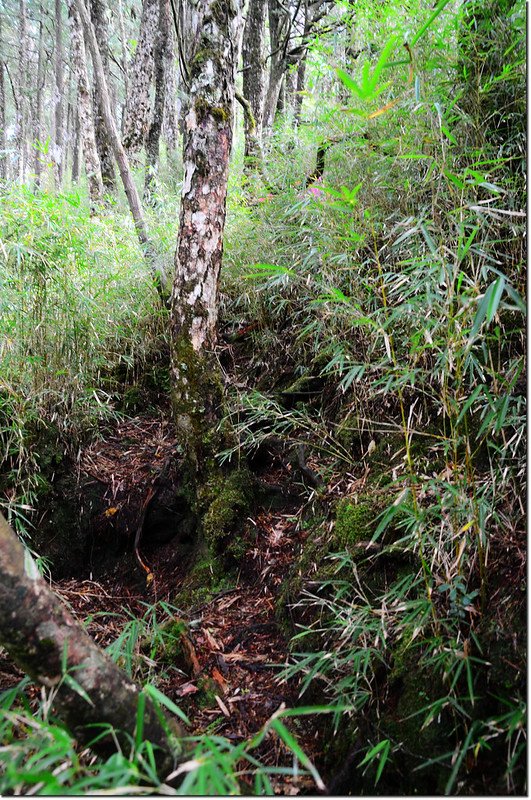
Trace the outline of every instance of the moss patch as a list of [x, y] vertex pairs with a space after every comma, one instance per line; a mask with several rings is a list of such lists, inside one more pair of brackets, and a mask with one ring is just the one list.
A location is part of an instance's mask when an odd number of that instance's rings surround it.
[[336, 510], [336, 519], [334, 531], [334, 540], [338, 549], [355, 545], [364, 540], [370, 539], [375, 528], [375, 520], [379, 512], [379, 507], [374, 497], [368, 496], [355, 502], [348, 497], [339, 501]]
[[203, 520], [203, 529], [206, 540], [209, 546], [216, 548], [220, 540], [234, 533], [238, 528], [242, 519], [247, 515], [252, 499], [252, 480], [249, 471], [241, 469], [228, 475], [214, 476], [202, 491], [202, 499], [211, 498]]

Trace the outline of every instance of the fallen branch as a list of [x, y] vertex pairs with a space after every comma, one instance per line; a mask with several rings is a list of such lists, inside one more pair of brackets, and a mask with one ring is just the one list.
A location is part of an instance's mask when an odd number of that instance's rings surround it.
[[[42, 579], [31, 556], [0, 513], [0, 643], [7, 651], [15, 663], [35, 681], [53, 691], [55, 709], [77, 740], [106, 756], [115, 751], [114, 737], [127, 752], [136, 737], [140, 706], [142, 708], [143, 738], [156, 746], [158, 774], [163, 777], [173, 770], [181, 752], [178, 739], [186, 734], [178, 723], [166, 717], [162, 712], [93, 641]], [[106, 729], [112, 732], [94, 741]]]

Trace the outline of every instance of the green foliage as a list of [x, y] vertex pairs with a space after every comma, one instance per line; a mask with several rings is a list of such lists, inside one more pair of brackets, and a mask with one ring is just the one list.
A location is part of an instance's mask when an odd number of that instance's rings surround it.
[[74, 447], [83, 434], [117, 415], [113, 403], [120, 389], [119, 372], [132, 376], [163, 334], [163, 315], [156, 310], [156, 294], [141, 257], [127, 216], [89, 217], [87, 206], [80, 194], [52, 195], [15, 187], [0, 196], [0, 436], [2, 455], [2, 476], [10, 490], [10, 499], [0, 503], [18, 530], [29, 531], [28, 517], [40, 486], [42, 451], [40, 440], [47, 430], [55, 437], [55, 453]]
[[[323, 184], [269, 198], [237, 221], [243, 239], [229, 242], [230, 275], [227, 284], [233, 314], [258, 321], [248, 373], [259, 377], [261, 391], [235, 392], [230, 416], [242, 447], [253, 453], [265, 440], [304, 443], [328, 462], [329, 472], [373, 470], [366, 443], [381, 436], [390, 442], [387, 467], [388, 505], [370, 528], [376, 554], [363, 569], [348, 551], [338, 557], [338, 580], [304, 581], [295, 606], [307, 622], [293, 640], [293, 661], [284, 674], [301, 680], [301, 691], [325, 692], [333, 702], [382, 720], [363, 766], [384, 753], [372, 778], [381, 790], [386, 769], [410, 748], [434, 774], [440, 768], [439, 791], [456, 792], [466, 785], [471, 760], [485, 765], [486, 750], [513, 752], [493, 779], [514, 790], [522, 779], [523, 729], [517, 736], [506, 723], [493, 730], [506, 702], [519, 720], [524, 688], [515, 676], [509, 694], [494, 699], [489, 682], [491, 650], [481, 623], [495, 614], [488, 604], [489, 591], [499, 583], [489, 561], [507, 532], [524, 530], [524, 509], [518, 499], [525, 468], [524, 331], [525, 327], [522, 164], [523, 2], [454, 5], [443, 0], [432, 9], [388, 2], [383, 15], [358, 2], [349, 48], [362, 50], [365, 57], [334, 69], [343, 86], [306, 107], [313, 121], [314, 145], [329, 142]], [[398, 652], [417, 676], [430, 675], [435, 694], [423, 698], [415, 686], [403, 687], [403, 716], [413, 715], [403, 750], [379, 700], [382, 675], [392, 675]], [[320, 376], [322, 391], [293, 406], [286, 403], [268, 369], [266, 352], [273, 352], [294, 381]], [[366, 509], [345, 499], [339, 504], [334, 533], [348, 548]], [[288, 172], [296, 182], [295, 164], [308, 163], [311, 141], [305, 132], [290, 148]], [[446, 723], [432, 760], [420, 740], [440, 716]], [[388, 573], [391, 553], [401, 553], [406, 574]], [[410, 58], [392, 61], [398, 42], [408, 42]], [[249, 264], [243, 292], [238, 263]], [[330, 70], [336, 52], [321, 45]], [[314, 69], [321, 79], [327, 68], [316, 58]], [[393, 546], [386, 545], [385, 533], [392, 528]], [[274, 156], [286, 158], [277, 142]]]
[[[27, 684], [25, 680], [16, 687], [0, 695], [0, 737], [3, 744], [0, 750], [0, 790], [2, 794], [73, 795], [117, 792], [138, 795], [158, 794], [184, 796], [196, 795], [211, 796], [247, 793], [274, 795], [274, 790], [269, 775], [302, 776], [309, 773], [319, 788], [324, 788], [319, 774], [289, 729], [289, 719], [306, 711], [295, 712], [279, 709], [255, 736], [236, 745], [225, 738], [207, 735], [187, 738], [182, 743], [187, 756], [174, 772], [162, 778], [157, 775], [154, 747], [140, 736], [132, 743], [129, 753], [120, 749], [105, 759], [96, 757], [88, 749], [79, 753], [71, 736], [49, 713], [49, 705], [42, 702], [37, 713], [33, 713], [25, 692]], [[272, 736], [279, 736], [289, 755], [284, 766], [272, 768], [261, 761], [257, 752], [264, 739]], [[154, 702], [186, 722], [186, 718], [175, 704], [155, 687], [147, 685], [144, 690]], [[316, 714], [327, 709], [315, 709]]]
[[[296, 130], [288, 110], [265, 146], [273, 191], [265, 190], [259, 177], [242, 179], [242, 142], [238, 141], [230, 181], [221, 310], [222, 330], [251, 325], [250, 339], [231, 344], [242, 373], [229, 395], [227, 421], [238, 440], [218, 456], [223, 463], [257, 453], [262, 445], [303, 446], [317, 459], [324, 486], [310, 494], [311, 501], [334, 500], [336, 513], [326, 518], [328, 542], [306, 544], [306, 563], [328, 554], [314, 581], [301, 571], [288, 594], [301, 620], [283, 678], [299, 681], [300, 694], [325, 697], [332, 707], [334, 731], [357, 730], [365, 744], [353, 771], [364, 793], [394, 791], [405, 774], [412, 790], [443, 793], [521, 792], [524, 785], [526, 708], [521, 663], [511, 663], [525, 647], [516, 619], [521, 612], [504, 553], [514, 560], [525, 528], [521, 488], [525, 473], [525, 254], [524, 205], [525, 4], [519, 0], [438, 3], [358, 0], [335, 7], [342, 24], [313, 42], [308, 57], [303, 122]], [[56, 196], [13, 188], [0, 197], [0, 441], [3, 457], [0, 501], [20, 531], [29, 529], [37, 493], [46, 488], [43, 428], [56, 452], [117, 413], [116, 407], [135, 410], [141, 401], [137, 374], [165, 337], [165, 313], [155, 312], [156, 294], [141, 259], [129, 220], [119, 208], [91, 219], [80, 193]], [[1, 792], [68, 793], [133, 789], [136, 793], [235, 794], [243, 790], [271, 795], [273, 771], [256, 756], [266, 736], [278, 737], [297, 764], [278, 770], [292, 777], [301, 764], [320, 788], [320, 779], [295, 740], [282, 711], [251, 740], [237, 744], [210, 734], [190, 739], [190, 757], [178, 768], [179, 790], [159, 783], [150, 747], [139, 734], [129, 753], [117, 752], [105, 762], [77, 752], [69, 735], [49, 715], [46, 703], [33, 714], [21, 688], [2, 696]], [[161, 606], [124, 620], [121, 632], [107, 650], [131, 676], [152, 682], [145, 693], [178, 717], [181, 710], [154, 685], [162, 670], [175, 666], [180, 631], [173, 608]], [[214, 499], [204, 525], [212, 543], [230, 534], [251, 493], [234, 478], [224, 486], [203, 486], [205, 501]], [[164, 251], [172, 250], [178, 203], [160, 182], [151, 223]], [[327, 145], [324, 177], [311, 184], [317, 148]], [[211, 584], [212, 558], [196, 562], [196, 583]], [[351, 551], [361, 541], [372, 540], [360, 555]], [[354, 500], [347, 486], [364, 483]]]

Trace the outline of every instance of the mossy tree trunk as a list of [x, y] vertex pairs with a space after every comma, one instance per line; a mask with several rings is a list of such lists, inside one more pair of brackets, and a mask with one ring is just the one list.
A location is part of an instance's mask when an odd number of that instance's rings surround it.
[[[107, 755], [115, 750], [114, 738], [127, 751], [135, 737], [139, 713], [140, 690], [127, 676], [93, 641], [41, 578], [31, 557], [0, 513], [0, 642], [15, 662], [34, 680], [54, 692], [54, 706], [74, 736], [84, 744], [90, 744], [101, 732], [99, 726], [110, 729], [108, 735], [99, 738], [93, 749]], [[143, 709], [143, 738], [158, 746], [158, 767], [160, 778], [165, 778], [174, 768], [180, 746], [175, 737], [180, 737], [185, 733], [178, 724], [166, 719], [160, 710], [155, 708], [149, 697], [144, 695], [142, 699]]]
[[228, 171], [232, 140], [234, 85], [241, 0], [232, 0], [222, 3], [217, 0], [203, 0], [196, 8], [196, 13], [188, 17], [194, 29], [185, 32], [184, 40], [191, 43], [189, 55], [189, 100], [185, 123], [183, 159], [184, 175], [171, 310], [173, 400], [175, 418], [188, 463], [194, 474], [207, 470], [215, 449], [214, 435], [221, 397], [221, 383], [213, 353], [216, 337], [220, 269], [222, 261]]

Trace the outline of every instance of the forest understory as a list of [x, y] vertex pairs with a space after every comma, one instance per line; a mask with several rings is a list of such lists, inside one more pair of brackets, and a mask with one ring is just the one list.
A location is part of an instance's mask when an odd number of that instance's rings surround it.
[[0, 0], [0, 794], [11, 795], [525, 795], [527, 718], [526, 359], [526, 9], [523, 0], [438, 1], [292, 0], [119, 0], [115, 10], [104, 0], [54, 0], [54, 4]]

